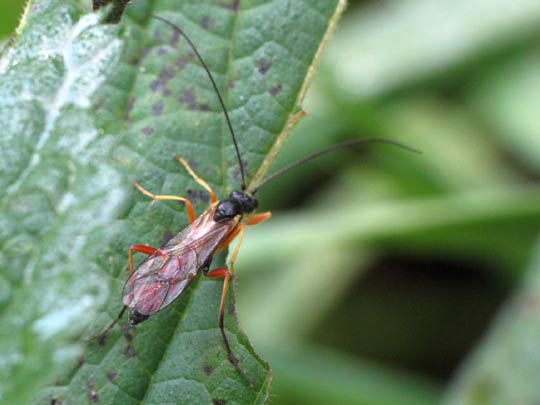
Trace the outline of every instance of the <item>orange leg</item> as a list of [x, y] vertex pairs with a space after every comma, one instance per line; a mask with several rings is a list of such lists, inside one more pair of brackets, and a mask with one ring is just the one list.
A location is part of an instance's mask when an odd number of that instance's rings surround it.
[[135, 186], [140, 192], [156, 201], [163, 201], [168, 200], [181, 201], [185, 203], [188, 217], [188, 220], [190, 224], [194, 222], [195, 218], [195, 214], [192, 203], [187, 199], [183, 197], [168, 195], [156, 195], [151, 193], [145, 189], [137, 182], [132, 182]]
[[268, 212], [261, 213], [252, 215], [245, 221], [245, 225], [252, 226], [263, 222], [270, 218], [272, 215], [272, 213], [268, 211]]
[[133, 245], [129, 248], [128, 252], [129, 274], [133, 274], [133, 251], [134, 251], [150, 255], [154, 253], [159, 250], [159, 249], [144, 245]]
[[231, 276], [231, 274], [227, 268], [224, 267], [215, 269], [209, 272], [207, 276], [211, 278], [224, 278], [222, 294], [220, 306], [219, 319], [219, 327], [222, 337], [227, 353], [227, 357], [229, 361], [243, 378], [249, 383], [252, 388], [255, 385], [252, 379], [240, 368], [239, 361], [234, 355], [224, 329], [224, 311], [227, 293]]
[[[142, 253], [149, 255], [159, 252], [159, 249], [144, 245], [132, 245], [128, 250], [128, 255], [129, 271], [130, 275], [133, 274], [133, 253], [134, 251]], [[123, 308], [115, 319], [103, 329], [98, 333], [97, 337], [100, 342], [104, 342], [105, 335], [122, 317], [127, 307], [123, 305]]]
[[243, 231], [244, 228], [243, 225], [239, 225], [236, 229], [221, 242], [218, 246], [216, 250], [216, 252], [218, 252], [226, 248], [236, 237], [239, 233]]
[[244, 228], [239, 226], [240, 230], [238, 234], [239, 234], [239, 238], [235, 248], [229, 262], [229, 264], [231, 276], [234, 275], [234, 265], [241, 245], [243, 240], [244, 232]]
[[210, 193], [210, 197], [211, 203], [215, 203], [217, 200], [215, 193], [207, 183], [195, 173], [188, 163], [183, 158], [176, 156], [173, 158], [183, 165], [188, 172], [195, 180], [195, 181], [208, 191]]
[[231, 274], [226, 266], [221, 268], [217, 268], [207, 273], [207, 277], [212, 278], [224, 278], [224, 281], [222, 294], [219, 313], [219, 320], [220, 328], [223, 327], [224, 311], [226, 298]]
[[243, 239], [243, 226], [239, 232], [240, 236], [239, 240], [232, 255], [231, 254], [230, 265], [231, 271], [226, 267], [215, 269], [209, 272], [207, 276], [211, 278], [224, 278], [224, 282], [223, 289], [220, 306], [219, 318], [220, 328], [223, 324], [224, 312], [226, 298], [229, 282], [229, 280], [232, 276], [234, 272], [234, 264], [239, 251], [239, 249]]
[[[243, 239], [243, 226], [239, 226], [231, 235], [240, 235], [239, 240], [230, 260], [230, 270], [226, 267], [218, 268], [211, 271], [207, 274], [208, 277], [213, 278], [224, 278], [224, 281], [219, 312], [219, 326], [227, 352], [229, 361], [236, 369], [243, 378], [253, 387], [255, 382], [240, 368], [238, 359], [233, 354], [224, 329], [224, 316], [226, 300], [229, 284], [234, 272], [234, 264], [239, 251], [239, 249]], [[234, 239], [234, 237], [230, 240]]]
[[226, 248], [236, 237], [239, 234], [244, 231], [244, 224], [249, 226], [254, 225], [261, 223], [265, 221], [271, 217], [271, 212], [266, 212], [264, 213], [256, 214], [249, 217], [245, 223], [240, 225], [225, 239], [219, 244], [216, 251], [220, 251]]

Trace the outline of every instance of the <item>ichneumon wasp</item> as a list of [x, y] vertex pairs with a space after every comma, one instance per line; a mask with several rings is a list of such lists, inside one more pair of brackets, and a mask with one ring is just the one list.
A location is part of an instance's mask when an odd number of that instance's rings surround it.
[[[200, 216], [196, 217], [192, 203], [188, 198], [171, 195], [155, 195], [136, 182], [133, 183], [140, 192], [156, 201], [170, 200], [183, 202], [186, 208], [189, 225], [157, 249], [146, 245], [132, 245], [128, 251], [129, 277], [123, 289], [123, 307], [119, 314], [98, 336], [103, 337], [122, 317], [125, 311], [129, 308], [129, 325], [139, 324], [155, 313], [165, 308], [178, 298], [196, 276], [202, 272], [206, 277], [224, 279], [219, 313], [218, 324], [229, 361], [246, 381], [253, 385], [253, 381], [242, 369], [233, 353], [224, 329], [224, 309], [229, 283], [234, 273], [234, 265], [243, 237], [245, 227], [258, 224], [270, 218], [271, 212], [255, 213], [258, 204], [255, 195], [261, 187], [294, 167], [337, 149], [368, 143], [384, 143], [400, 147], [412, 151], [416, 150], [390, 140], [376, 138], [353, 140], [337, 144], [310, 155], [279, 170], [250, 188], [246, 187], [246, 174], [234, 130], [222, 97], [217, 85], [209, 69], [190, 38], [181, 29], [171, 22], [159, 16], [151, 16], [169, 26], [187, 41], [209, 78], [215, 91], [225, 118], [237, 156], [241, 177], [240, 191], [233, 191], [226, 199], [218, 200], [215, 193], [207, 183], [195, 173], [186, 160], [176, 156], [174, 158], [182, 165], [198, 184], [210, 194], [210, 205]], [[213, 254], [227, 248], [237, 237], [238, 242], [229, 260], [229, 266], [209, 270]], [[133, 260], [133, 251], [149, 255], [138, 267], [134, 269]]]

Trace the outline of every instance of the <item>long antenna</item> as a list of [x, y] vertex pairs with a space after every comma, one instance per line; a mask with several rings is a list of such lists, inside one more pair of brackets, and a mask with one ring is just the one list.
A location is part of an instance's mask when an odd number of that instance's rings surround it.
[[236, 152], [239, 164], [241, 175], [241, 189], [244, 190], [246, 189], [244, 165], [240, 153], [237, 141], [231, 121], [220, 92], [214, 79], [209, 69], [194, 44], [186, 34], [186, 33], [173, 23], [157, 15], [150, 15], [154, 18], [163, 22], [171, 27], [179, 34], [184, 37], [196, 55], [207, 74], [217, 95], [226, 119], [227, 124], [230, 131], [233, 142]]
[[277, 177], [298, 166], [335, 150], [351, 146], [370, 143], [380, 143], [392, 145], [416, 153], [421, 153], [420, 151], [400, 143], [388, 139], [380, 138], [371, 138], [367, 139], [359, 139], [342, 142], [326, 148], [312, 154], [308, 156], [290, 164], [274, 173], [263, 180], [251, 191], [252, 196], [264, 185], [273, 180]]

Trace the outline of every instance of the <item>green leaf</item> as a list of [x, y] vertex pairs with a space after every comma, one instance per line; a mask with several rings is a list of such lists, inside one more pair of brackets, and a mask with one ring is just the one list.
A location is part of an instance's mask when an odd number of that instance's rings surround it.
[[235, 1], [150, 2], [138, 1], [128, 6], [119, 26], [102, 24], [109, 10], [90, 15], [82, 6], [57, 0], [30, 1], [15, 42], [0, 59], [0, 124], [0, 183], [3, 189], [0, 222], [1, 398], [8, 403], [27, 403], [47, 381], [55, 383], [39, 395], [44, 404], [54, 399], [77, 403], [98, 400], [103, 403], [155, 403], [183, 401], [190, 403], [262, 403], [267, 398], [270, 380], [268, 365], [255, 354], [234, 315], [234, 299], [229, 300], [226, 322], [227, 335], [244, 371], [256, 382], [253, 390], [228, 361], [216, 321], [223, 282], [198, 278], [173, 305], [132, 330], [112, 329], [104, 346], [91, 338], [121, 310], [121, 288], [127, 277], [126, 254], [130, 244], [158, 245], [188, 224], [183, 208], [171, 202], [152, 203], [132, 187], [130, 180], [136, 180], [153, 193], [188, 195], [199, 213], [208, 205], [208, 197], [173, 158], [174, 154], [186, 158], [221, 198], [239, 187], [240, 174], [234, 149], [214, 92], [205, 73], [187, 45], [168, 26], [149, 17], [157, 13], [182, 27], [196, 44], [222, 90], [237, 134], [249, 182], [262, 177], [300, 115], [299, 107], [323, 46], [344, 6], [344, 1], [296, 1], [278, 0], [248, 4]]

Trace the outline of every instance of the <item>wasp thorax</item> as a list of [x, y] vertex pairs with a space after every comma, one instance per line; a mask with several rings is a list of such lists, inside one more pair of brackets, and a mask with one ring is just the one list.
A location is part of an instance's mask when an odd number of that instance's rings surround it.
[[251, 196], [243, 192], [233, 191], [230, 195], [228, 199], [219, 202], [214, 215], [214, 220], [217, 222], [234, 218], [236, 216], [253, 212], [257, 206], [257, 201]]

